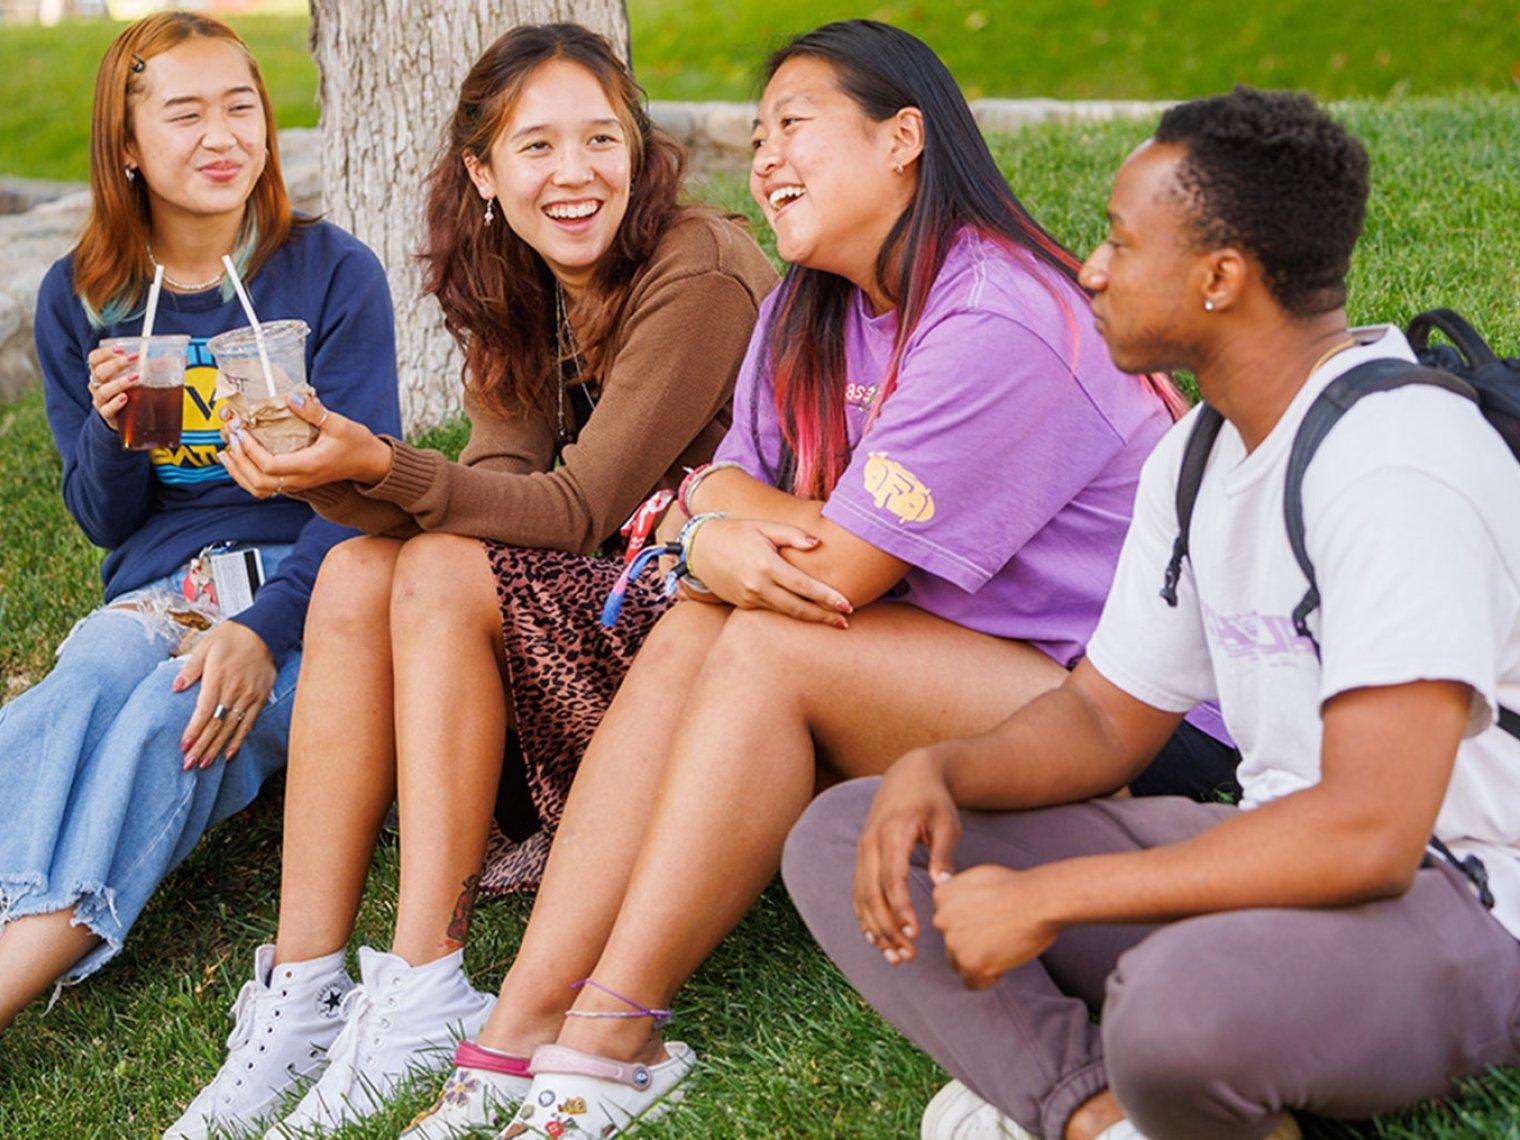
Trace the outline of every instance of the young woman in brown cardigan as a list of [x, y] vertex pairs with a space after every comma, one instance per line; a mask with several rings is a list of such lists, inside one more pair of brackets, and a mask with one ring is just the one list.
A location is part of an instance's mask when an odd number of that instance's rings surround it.
[[[600, 38], [574, 25], [512, 30], [485, 52], [465, 81], [444, 154], [430, 179], [426, 279], [465, 355], [465, 403], [473, 431], [458, 463], [374, 433], [309, 400], [297, 413], [324, 427], [316, 445], [279, 458], [233, 432], [228, 468], [254, 494], [289, 494], [370, 535], [338, 546], [322, 567], [311, 604], [291, 737], [278, 943], [261, 949], [243, 996], [227, 1064], [186, 1116], [239, 1129], [268, 1119], [297, 1074], [331, 1063], [284, 1126], [319, 1130], [371, 1111], [410, 1067], [446, 1062], [450, 1030], [473, 1036], [491, 1006], [463, 977], [462, 953], [476, 892], [535, 885], [577, 763], [639, 644], [668, 603], [654, 580], [634, 583], [622, 621], [607, 631], [595, 619], [623, 561], [607, 555], [624, 521], [649, 495], [710, 458], [727, 425], [731, 388], [773, 271], [750, 235], [715, 212], [677, 205], [682, 152], [650, 124], [631, 76]], [[360, 951], [362, 983], [352, 998], [343, 960], [380, 825], [393, 801], [400, 802], [402, 869], [393, 952]], [[505, 777], [531, 795], [526, 842], [513, 845], [497, 832], [481, 873], [509, 730], [521, 744], [520, 770]], [[339, 454], [364, 477], [330, 482]]]

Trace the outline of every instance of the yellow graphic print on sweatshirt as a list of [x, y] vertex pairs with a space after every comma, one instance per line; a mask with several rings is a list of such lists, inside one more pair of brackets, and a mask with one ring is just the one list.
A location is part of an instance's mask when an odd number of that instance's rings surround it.
[[232, 482], [231, 477], [216, 458], [221, 444], [216, 388], [218, 372], [204, 338], [193, 338], [188, 346], [181, 443], [177, 448], [154, 449], [149, 456], [158, 480], [170, 486], [189, 487]]

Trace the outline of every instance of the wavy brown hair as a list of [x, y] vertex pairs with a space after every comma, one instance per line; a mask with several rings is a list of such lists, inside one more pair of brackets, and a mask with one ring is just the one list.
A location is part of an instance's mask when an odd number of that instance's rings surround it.
[[91, 211], [73, 255], [74, 288], [95, 325], [113, 324], [127, 318], [143, 301], [153, 273], [147, 249], [150, 229], [149, 199], [144, 177], [129, 181], [125, 173], [134, 110], [145, 94], [143, 65], [154, 57], [198, 36], [233, 43], [246, 58], [265, 118], [268, 158], [252, 191], [234, 255], [241, 276], [250, 277], [288, 237], [294, 221], [281, 171], [272, 105], [257, 62], [237, 34], [223, 22], [191, 12], [173, 11], [148, 16], [128, 26], [107, 49], [98, 70], [91, 127], [90, 167]]
[[424, 287], [442, 305], [447, 329], [465, 353], [464, 382], [487, 407], [503, 415], [519, 414], [549, 402], [555, 374], [553, 278], [544, 260], [506, 224], [483, 226], [480, 200], [463, 161], [466, 154], [487, 165], [492, 144], [507, 125], [526, 82], [546, 63], [562, 59], [585, 68], [600, 84], [622, 125], [630, 147], [632, 182], [627, 210], [611, 246], [598, 263], [584, 300], [588, 315], [579, 338], [583, 357], [582, 375], [589, 381], [600, 379], [608, 362], [612, 337], [634, 283], [665, 231], [684, 209], [677, 200], [686, 156], [678, 143], [653, 125], [644, 106], [644, 94], [605, 38], [575, 23], [517, 26], [489, 46], [466, 76], [437, 162], [428, 177]]

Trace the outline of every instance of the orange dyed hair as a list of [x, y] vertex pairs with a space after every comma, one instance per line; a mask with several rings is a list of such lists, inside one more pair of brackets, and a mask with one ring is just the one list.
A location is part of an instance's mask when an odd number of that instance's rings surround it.
[[197, 36], [234, 43], [246, 59], [265, 117], [268, 159], [252, 191], [234, 255], [241, 276], [250, 277], [288, 237], [293, 224], [292, 211], [280, 168], [272, 105], [256, 60], [233, 30], [216, 19], [190, 12], [174, 11], [150, 15], [128, 26], [107, 49], [98, 71], [91, 127], [90, 163], [91, 211], [73, 255], [74, 288], [95, 325], [113, 324], [124, 319], [143, 303], [153, 271], [147, 249], [150, 223], [146, 181], [126, 179], [127, 145], [132, 141], [132, 112], [143, 96], [143, 72], [138, 65]]

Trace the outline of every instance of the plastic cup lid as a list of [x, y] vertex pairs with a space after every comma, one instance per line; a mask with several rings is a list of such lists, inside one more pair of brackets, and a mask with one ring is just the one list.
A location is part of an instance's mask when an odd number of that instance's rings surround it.
[[[290, 319], [263, 322], [261, 326], [266, 349], [275, 350], [285, 347], [291, 343], [304, 341], [310, 330], [306, 322], [298, 319]], [[257, 354], [257, 340], [252, 326], [244, 326], [217, 335], [208, 341], [208, 348], [214, 354]]]

